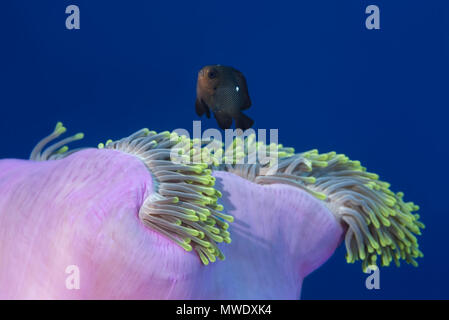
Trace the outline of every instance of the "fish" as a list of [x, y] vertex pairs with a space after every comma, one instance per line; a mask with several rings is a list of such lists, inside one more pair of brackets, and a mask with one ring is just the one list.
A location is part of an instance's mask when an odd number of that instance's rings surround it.
[[235, 127], [244, 130], [253, 127], [254, 121], [242, 112], [250, 107], [252, 103], [248, 91], [247, 83], [243, 74], [235, 68], [229, 66], [215, 65], [209, 65], [202, 68], [198, 73], [197, 86], [196, 90], [197, 94], [195, 105], [197, 115], [201, 117], [204, 113], [209, 119], [212, 111], [218, 124], [221, 129], [227, 129], [231, 128], [233, 119], [235, 120]]

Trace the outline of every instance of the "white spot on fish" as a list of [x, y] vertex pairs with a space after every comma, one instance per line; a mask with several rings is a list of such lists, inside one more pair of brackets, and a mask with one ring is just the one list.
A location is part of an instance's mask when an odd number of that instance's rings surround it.
[[236, 86], [235, 89], [237, 92], [240, 90], [239, 86]]

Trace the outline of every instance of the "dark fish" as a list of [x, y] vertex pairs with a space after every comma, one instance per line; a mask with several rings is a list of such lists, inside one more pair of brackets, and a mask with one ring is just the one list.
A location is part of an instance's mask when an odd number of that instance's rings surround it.
[[215, 117], [221, 129], [227, 129], [231, 127], [232, 123], [232, 119], [235, 119], [236, 127], [245, 130], [251, 127], [255, 121], [250, 118], [241, 112], [251, 107], [251, 101], [248, 92], [246, 80], [241, 72], [229, 66], [213, 65], [202, 67], [198, 74], [196, 106], [196, 112], [200, 117], [205, 113], [210, 119], [210, 111], [213, 111]]

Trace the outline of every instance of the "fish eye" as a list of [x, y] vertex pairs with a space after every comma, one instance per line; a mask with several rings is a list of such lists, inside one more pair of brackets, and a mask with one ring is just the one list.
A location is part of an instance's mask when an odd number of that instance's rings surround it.
[[217, 77], [217, 73], [216, 70], [210, 70], [208, 74], [208, 77], [211, 79], [213, 79]]

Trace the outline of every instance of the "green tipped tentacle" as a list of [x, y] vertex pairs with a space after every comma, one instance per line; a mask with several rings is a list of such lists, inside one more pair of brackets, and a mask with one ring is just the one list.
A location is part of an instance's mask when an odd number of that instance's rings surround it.
[[[369, 172], [357, 161], [350, 160], [347, 156], [333, 152], [321, 154], [316, 150], [293, 154], [292, 150], [279, 145], [278, 150], [286, 151], [280, 156], [275, 166], [263, 165], [258, 162], [254, 164], [240, 164], [235, 161], [219, 168], [238, 175], [259, 184], [288, 184], [306, 191], [325, 203], [338, 220], [348, 228], [345, 237], [345, 243], [347, 251], [346, 262], [351, 263], [361, 259], [364, 271], [370, 265], [377, 263], [378, 255], [382, 266], [388, 266], [393, 260], [398, 267], [401, 259], [417, 267], [416, 258], [423, 257], [415, 235], [420, 235], [424, 225], [419, 219], [419, 215], [413, 213], [420, 208], [411, 202], [404, 203], [402, 192], [395, 193], [390, 190], [390, 184], [379, 180], [379, 175]], [[234, 146], [241, 146], [242, 140], [235, 142], [231, 145], [238, 151], [238, 155], [246, 160], [249, 156], [249, 150], [259, 149], [261, 145], [252, 138], [248, 138], [243, 141], [248, 144], [239, 149]]]
[[[194, 148], [198, 142], [168, 131], [159, 133], [143, 129], [128, 137], [117, 141], [110, 141], [98, 147], [118, 150], [133, 155], [142, 160], [154, 178], [155, 186], [154, 193], [146, 198], [138, 214], [144, 224], [163, 234], [188, 251], [195, 250], [204, 264], [225, 258], [216, 244], [223, 242], [227, 243], [231, 241], [227, 225], [224, 221], [233, 222], [233, 217], [222, 213], [223, 207], [217, 203], [222, 194], [214, 188], [215, 179], [207, 163], [201, 161], [205, 150]], [[198, 157], [201, 162], [191, 162]]]
[[[225, 257], [216, 244], [231, 242], [228, 222], [233, 222], [233, 217], [222, 213], [223, 207], [217, 203], [222, 194], [214, 188], [215, 178], [211, 176], [212, 170], [228, 171], [259, 184], [288, 184], [306, 191], [325, 203], [338, 220], [348, 228], [345, 236], [346, 258], [349, 264], [361, 259], [363, 269], [380, 261], [382, 266], [388, 266], [393, 260], [398, 267], [401, 259], [416, 266], [416, 258], [423, 256], [416, 237], [424, 227], [417, 213], [419, 207], [411, 202], [403, 202], [403, 192], [394, 193], [390, 189], [390, 184], [379, 180], [379, 175], [369, 172], [357, 161], [350, 160], [347, 156], [333, 152], [321, 154], [314, 150], [295, 154], [293, 149], [280, 145], [257, 142], [253, 134], [245, 138], [237, 137], [226, 150], [221, 143], [216, 148], [209, 148], [210, 141], [192, 140], [167, 131], [159, 133], [146, 129], [142, 129], [128, 137], [117, 141], [108, 140], [105, 144], [99, 144], [98, 148], [115, 149], [135, 156], [142, 160], [154, 178], [155, 190], [145, 201], [138, 214], [145, 225], [166, 236], [188, 251], [195, 250], [204, 265]], [[45, 146], [67, 130], [59, 122], [53, 133], [42, 140], [33, 150], [30, 159], [40, 161], [61, 159], [80, 149], [68, 151], [67, 143], [84, 138], [82, 133], [63, 140], [44, 150]]]

